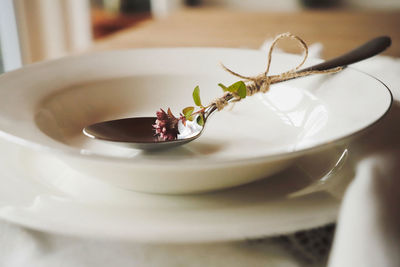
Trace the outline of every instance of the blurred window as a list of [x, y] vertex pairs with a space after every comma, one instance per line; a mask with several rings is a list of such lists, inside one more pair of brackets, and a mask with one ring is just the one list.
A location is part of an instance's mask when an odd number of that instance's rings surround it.
[[21, 67], [21, 56], [17, 26], [17, 25], [13, 0], [0, 0], [0, 73], [11, 70]]
[[[0, 47], [0, 74], [4, 72], [3, 61], [2, 53], [1, 46]], [[1, 42], [1, 35], [0, 37], [0, 44]]]

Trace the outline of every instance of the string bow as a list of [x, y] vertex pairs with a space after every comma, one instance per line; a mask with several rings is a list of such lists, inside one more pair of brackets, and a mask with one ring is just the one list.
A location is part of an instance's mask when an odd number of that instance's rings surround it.
[[[299, 37], [290, 33], [282, 33], [275, 38], [268, 52], [267, 65], [266, 71], [256, 76], [250, 77], [239, 74], [231, 70], [221, 63], [222, 67], [228, 72], [246, 81], [246, 95], [249, 96], [259, 92], [266, 93], [269, 89], [271, 84], [288, 80], [299, 77], [307, 76], [313, 74], [320, 74], [335, 73], [343, 69], [342, 67], [333, 68], [328, 70], [320, 70], [298, 71], [300, 67], [304, 64], [308, 56], [308, 47], [306, 43]], [[289, 70], [278, 75], [274, 75], [268, 76], [271, 64], [272, 54], [274, 48], [278, 42], [284, 38], [288, 38], [296, 40], [300, 44], [304, 51], [303, 60], [294, 68]], [[226, 92], [223, 97], [217, 99], [213, 102], [218, 110], [222, 110], [225, 106], [229, 104], [229, 99], [234, 98], [232, 101], [236, 102], [241, 100], [240, 96], [236, 93]]]

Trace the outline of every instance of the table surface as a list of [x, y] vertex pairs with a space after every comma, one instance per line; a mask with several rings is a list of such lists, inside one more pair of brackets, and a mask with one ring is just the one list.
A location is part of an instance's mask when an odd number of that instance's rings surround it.
[[[272, 38], [281, 32], [291, 32], [301, 37], [309, 44], [319, 42], [324, 45], [323, 58], [330, 58], [345, 52], [372, 38], [386, 34], [392, 38], [392, 46], [383, 54], [400, 57], [400, 11], [313, 10], [304, 10], [297, 12], [276, 13], [268, 12], [252, 12], [222, 9], [199, 8], [183, 9], [163, 19], [148, 19], [134, 26], [116, 33], [106, 38], [96, 41], [91, 49], [93, 51], [115, 49], [121, 49], [145, 47], [162, 47], [195, 46], [259, 48], [265, 39]], [[301, 50], [293, 46], [283, 44], [282, 48], [288, 52], [296, 52]]]

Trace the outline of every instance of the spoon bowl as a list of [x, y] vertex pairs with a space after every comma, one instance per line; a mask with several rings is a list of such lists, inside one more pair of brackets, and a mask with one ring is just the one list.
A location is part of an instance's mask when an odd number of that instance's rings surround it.
[[135, 118], [129, 118], [107, 121], [93, 124], [88, 126], [83, 129], [83, 133], [87, 136], [96, 139], [110, 142], [114, 144], [128, 147], [138, 149], [152, 151], [150, 150], [166, 149], [176, 147], [185, 144], [194, 140], [200, 136], [202, 130], [190, 137], [183, 137], [183, 138], [170, 141], [160, 142], [154, 132], [153, 125], [157, 117], [137, 117]]

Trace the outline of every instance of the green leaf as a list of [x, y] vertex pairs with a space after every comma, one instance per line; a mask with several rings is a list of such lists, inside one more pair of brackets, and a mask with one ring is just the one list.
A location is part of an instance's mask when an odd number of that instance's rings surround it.
[[225, 91], [229, 91], [229, 90], [226, 86], [221, 83], [219, 83], [218, 86], [219, 86], [223, 89], [224, 93]]
[[246, 97], [247, 93], [247, 91], [246, 86], [240, 86], [238, 89], [237, 94], [238, 92], [238, 94], [242, 99]]
[[243, 81], [239, 81], [231, 85], [227, 88], [225, 87], [227, 91], [234, 93], [237, 93], [241, 98], [245, 98], [247, 94], [247, 91], [245, 83]]
[[238, 94], [239, 90], [241, 90], [246, 89], [246, 85], [243, 81], [239, 81], [237, 82], [236, 82], [230, 86], [229, 87], [229, 91], [232, 92], [237, 92]]
[[194, 107], [190, 106], [185, 108], [182, 111], [182, 112], [186, 119], [187, 119], [191, 121], [193, 120], [192, 116], [191, 116], [194, 110]]
[[199, 86], [196, 86], [193, 91], [193, 97], [194, 103], [198, 106], [202, 107], [200, 96], [200, 91]]
[[202, 126], [204, 125], [204, 119], [203, 114], [199, 114], [199, 117], [198, 115], [196, 120], [199, 125]]

